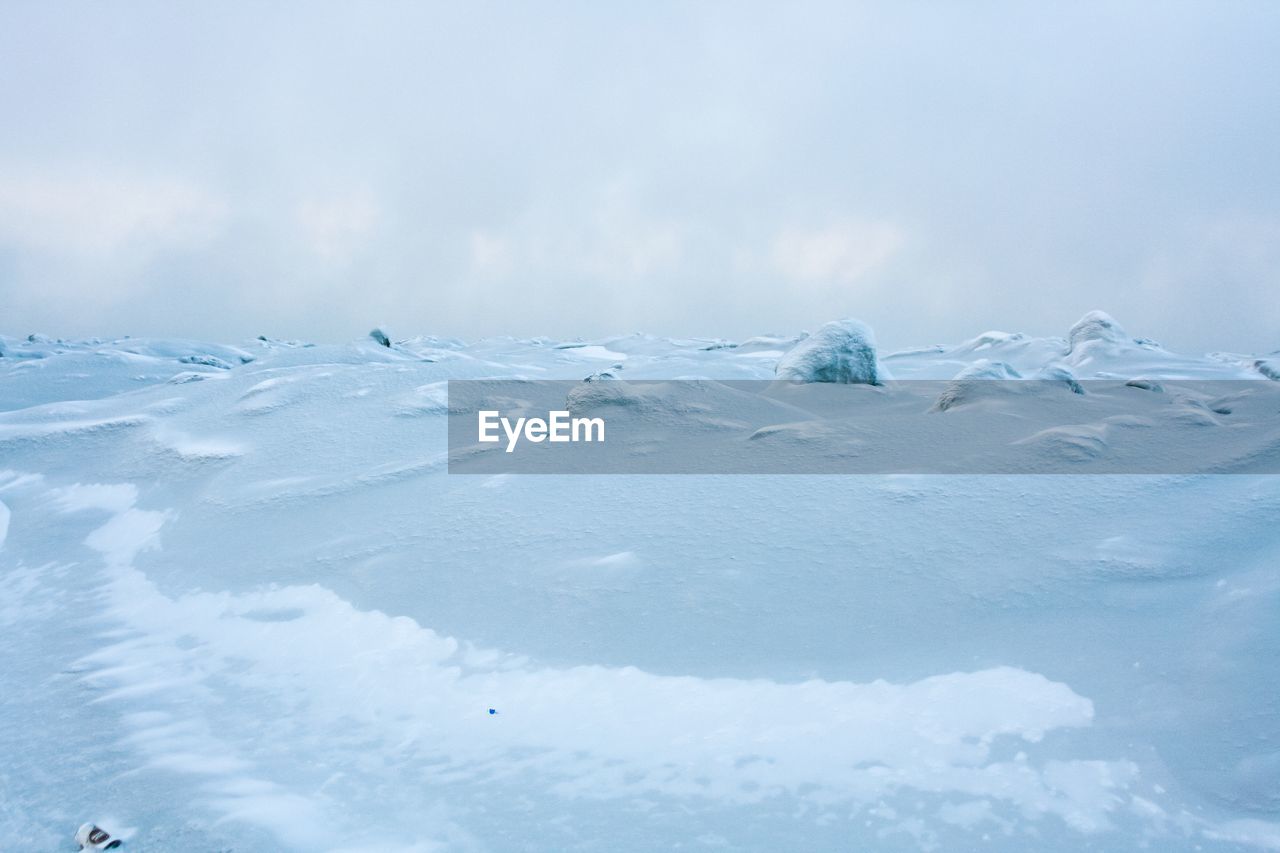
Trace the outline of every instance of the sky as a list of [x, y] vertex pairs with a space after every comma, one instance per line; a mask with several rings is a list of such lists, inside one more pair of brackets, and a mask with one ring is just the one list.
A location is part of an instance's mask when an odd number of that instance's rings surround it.
[[957, 342], [989, 329], [1061, 335], [1088, 309], [1106, 309], [1131, 332], [1186, 352], [1280, 350], [1280, 4], [1272, 2], [942, 3], [551, 2], [467, 3], [81, 3], [8, 1], [0, 5], [0, 332], [10, 335], [187, 337], [231, 341], [262, 335], [323, 341], [353, 340], [379, 324], [395, 335], [598, 337], [618, 333], [729, 337], [810, 329], [838, 316], [863, 319], [888, 346]]

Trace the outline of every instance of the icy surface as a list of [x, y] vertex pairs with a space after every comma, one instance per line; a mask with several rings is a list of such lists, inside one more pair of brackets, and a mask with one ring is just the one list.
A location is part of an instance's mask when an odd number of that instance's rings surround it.
[[[665, 848], [779, 850], [1280, 850], [1280, 483], [1270, 477], [457, 477], [444, 472], [447, 378], [770, 378], [795, 338], [670, 341], [641, 335], [592, 341], [412, 339], [322, 347], [265, 339], [228, 347], [177, 341], [0, 339], [0, 828], [9, 849], [66, 850], [77, 825], [92, 820], [141, 850], [649, 850]], [[1089, 316], [1063, 339], [1001, 333], [884, 356], [895, 377], [956, 379], [954, 406], [969, 405], [983, 376], [1063, 380], [1124, 377], [1267, 380], [1256, 364], [1275, 355], [1179, 356]], [[1119, 425], [1070, 424], [1035, 439], [1087, 450]]]
[[779, 379], [802, 382], [824, 382], [848, 384], [878, 384], [880, 379], [873, 334], [867, 326], [855, 320], [845, 319], [824, 324], [815, 334], [800, 341], [779, 358], [775, 372]]

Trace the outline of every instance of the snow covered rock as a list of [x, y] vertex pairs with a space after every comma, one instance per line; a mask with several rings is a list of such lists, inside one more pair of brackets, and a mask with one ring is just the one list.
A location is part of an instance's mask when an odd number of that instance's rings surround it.
[[1069, 353], [1077, 352], [1080, 348], [1093, 341], [1100, 341], [1115, 344], [1127, 344], [1133, 342], [1121, 326], [1111, 316], [1100, 310], [1087, 312], [1068, 332]]
[[801, 341], [783, 356], [776, 367], [777, 378], [790, 381], [881, 385], [882, 372], [878, 364], [872, 330], [864, 324], [854, 319], [842, 319], [825, 324], [817, 332]]

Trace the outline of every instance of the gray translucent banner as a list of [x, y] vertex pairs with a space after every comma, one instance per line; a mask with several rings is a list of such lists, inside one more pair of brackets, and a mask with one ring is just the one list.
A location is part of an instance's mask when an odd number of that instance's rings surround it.
[[448, 382], [448, 471], [455, 474], [1195, 474], [1280, 474], [1280, 382], [1265, 380], [1063, 380], [1001, 380], [979, 379], [890, 381], [881, 386], [736, 380], [572, 381], [457, 380]]

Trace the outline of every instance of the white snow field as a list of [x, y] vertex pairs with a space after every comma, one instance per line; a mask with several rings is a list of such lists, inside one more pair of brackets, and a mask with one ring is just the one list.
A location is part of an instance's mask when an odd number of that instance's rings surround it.
[[[397, 850], [1280, 850], [1280, 476], [465, 476], [446, 472], [446, 379], [490, 377], [768, 379], [799, 339], [669, 340], [639, 335], [594, 341], [417, 339], [323, 347], [263, 339], [226, 347], [187, 341], [0, 339], [0, 846], [7, 850], [72, 850], [75, 827], [92, 820], [140, 851]], [[963, 343], [867, 357], [860, 325], [849, 379], [878, 377], [1234, 379], [1273, 382], [1277, 354], [1177, 356], [1093, 313], [1060, 339], [991, 332]], [[1231, 418], [1206, 416], [1203, 427], [1231, 440]], [[799, 361], [817, 376], [810, 344]]]

